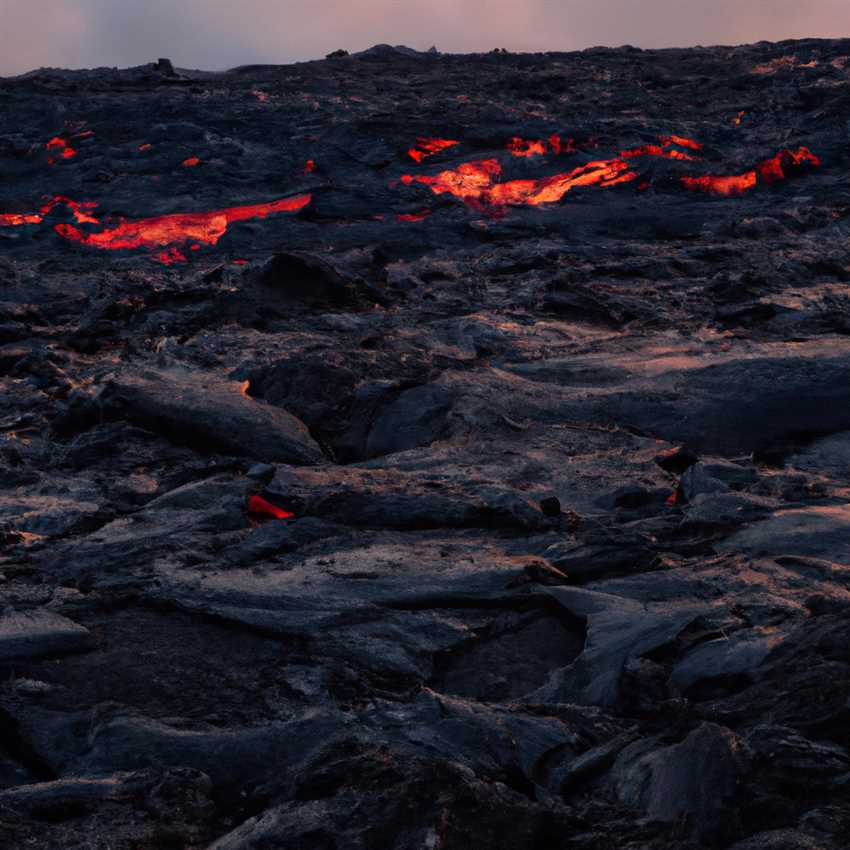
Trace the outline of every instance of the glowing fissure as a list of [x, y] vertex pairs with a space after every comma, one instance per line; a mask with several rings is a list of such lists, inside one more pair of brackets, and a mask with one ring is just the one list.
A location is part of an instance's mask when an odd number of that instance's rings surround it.
[[458, 144], [458, 140], [424, 137], [419, 137], [415, 146], [408, 150], [408, 155], [418, 163], [423, 161], [426, 158]]
[[754, 188], [760, 184], [771, 184], [783, 181], [808, 166], [820, 167], [820, 159], [805, 147], [801, 147], [795, 150], [783, 150], [772, 157], [761, 162], [754, 168], [742, 174], [727, 176], [706, 175], [698, 177], [682, 177], [681, 181], [687, 190], [728, 196], [741, 194]]

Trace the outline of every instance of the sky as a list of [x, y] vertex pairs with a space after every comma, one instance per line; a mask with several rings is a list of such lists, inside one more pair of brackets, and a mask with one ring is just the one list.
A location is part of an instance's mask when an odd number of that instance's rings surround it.
[[63, 67], [133, 66], [167, 56], [179, 67], [219, 70], [248, 63], [284, 63], [319, 58], [340, 47], [353, 52], [378, 43], [405, 44], [422, 50], [434, 45], [443, 52], [471, 52], [503, 47], [513, 51], [572, 50], [600, 45], [654, 47], [730, 44], [791, 38], [850, 36], [850, 0], [405, 0], [123, 0], [0, 0], [0, 77], [16, 74], [44, 66]]

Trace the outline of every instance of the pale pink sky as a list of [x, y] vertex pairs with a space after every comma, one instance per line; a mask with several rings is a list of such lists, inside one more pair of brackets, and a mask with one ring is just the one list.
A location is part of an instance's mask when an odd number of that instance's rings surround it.
[[525, 0], [307, 0], [0, 0], [0, 75], [16, 74], [42, 66], [71, 67], [130, 66], [166, 56], [182, 67], [220, 69], [253, 62], [283, 63], [320, 57], [339, 47], [354, 51], [382, 42], [401, 43], [424, 50], [433, 45], [445, 52], [486, 51], [498, 46], [518, 51], [582, 49], [593, 45], [654, 47], [726, 44], [793, 38], [850, 36], [850, 0]]

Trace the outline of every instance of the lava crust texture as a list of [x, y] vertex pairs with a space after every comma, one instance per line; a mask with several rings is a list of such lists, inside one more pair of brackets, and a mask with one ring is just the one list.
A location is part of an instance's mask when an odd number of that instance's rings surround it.
[[128, 70], [38, 71], [0, 83], [0, 846], [33, 850], [484, 850], [836, 850], [847, 847], [850, 820], [850, 41], [805, 41], [685, 50], [594, 49], [572, 54], [447, 56], [385, 46], [293, 66], [246, 66], [222, 74], [175, 69], [166, 61]]

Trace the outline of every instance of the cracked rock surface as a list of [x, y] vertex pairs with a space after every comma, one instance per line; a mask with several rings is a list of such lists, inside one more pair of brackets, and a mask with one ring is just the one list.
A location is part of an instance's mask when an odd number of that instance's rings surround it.
[[[221, 74], [153, 66], [85, 71], [46, 69], [0, 81], [0, 772], [0, 846], [38, 850], [462, 850], [841, 850], [850, 824], [850, 41], [808, 41], [680, 50], [595, 49], [573, 54], [443, 56], [387, 47], [295, 66], [247, 66]], [[469, 164], [496, 161], [501, 186], [551, 188], [553, 175], [587, 173], [615, 158], [630, 179], [580, 183], [549, 203], [500, 203]], [[740, 195], [688, 190], [684, 177], [740, 175], [779, 153], [805, 147], [819, 163], [784, 160]], [[454, 173], [459, 193], [434, 191], [439, 174]], [[456, 142], [416, 161], [429, 138]], [[522, 140], [538, 141], [543, 151], [524, 157]]]

